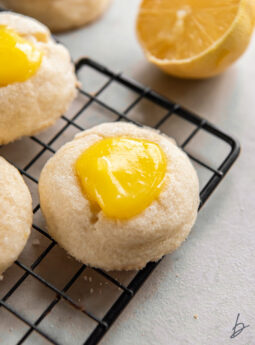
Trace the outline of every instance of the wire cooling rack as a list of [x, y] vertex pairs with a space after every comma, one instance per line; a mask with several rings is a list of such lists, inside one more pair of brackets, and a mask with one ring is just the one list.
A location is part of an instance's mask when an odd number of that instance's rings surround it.
[[[72, 344], [75, 338], [75, 344], [94, 345], [98, 343], [122, 311], [158, 264], [150, 262], [142, 271], [129, 273], [105, 272], [99, 269], [93, 269], [78, 263], [67, 255], [46, 232], [40, 213], [40, 207], [38, 203], [34, 207], [34, 222], [31, 243], [13, 267], [9, 269], [0, 285], [0, 344]], [[42, 134], [11, 144], [11, 148], [1, 147], [0, 152], [21, 171], [32, 192], [34, 201], [38, 199], [36, 193], [39, 173], [46, 160], [65, 142], [71, 140], [74, 134], [99, 123], [107, 121], [126, 121], [141, 125], [151, 126], [175, 138], [180, 147], [188, 154], [198, 172], [201, 189], [201, 208], [231, 167], [238, 156], [240, 149], [238, 142], [205, 120], [134, 81], [113, 72], [88, 58], [82, 58], [75, 66], [80, 79], [85, 81], [70, 112], [63, 117], [58, 124]], [[29, 160], [24, 163], [19, 154], [14, 153], [19, 149], [25, 150]], [[70, 315], [68, 320], [64, 319], [66, 314]], [[7, 331], [1, 335], [3, 328]], [[47, 274], [52, 270], [52, 276]], [[55, 281], [56, 276], [61, 278]]]

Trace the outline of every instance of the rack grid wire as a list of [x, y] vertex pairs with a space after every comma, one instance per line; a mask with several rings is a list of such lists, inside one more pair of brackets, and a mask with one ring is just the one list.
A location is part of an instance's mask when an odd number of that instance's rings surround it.
[[[164, 132], [164, 126], [172, 117], [176, 119], [191, 125], [192, 129], [179, 145], [188, 155], [196, 166], [206, 170], [209, 174], [203, 184], [200, 194], [201, 202], [199, 208], [200, 209], [224, 177], [237, 158], [241, 148], [237, 140], [221, 131], [204, 119], [185, 109], [180, 105], [170, 101], [153, 91], [128, 78], [116, 73], [88, 58], [82, 58], [76, 64], [76, 69], [78, 76], [86, 68], [104, 77], [106, 81], [95, 93], [85, 91], [82, 86], [79, 90], [79, 95], [84, 97], [84, 104], [71, 116], [62, 116], [65, 125], [48, 141], [40, 139], [40, 135], [28, 138], [41, 147], [39, 151], [25, 166], [20, 166], [16, 161], [10, 160], [31, 183], [38, 184], [38, 178], [31, 173], [34, 164], [47, 152], [51, 154], [55, 153], [54, 143], [71, 127], [78, 131], [87, 129], [78, 123], [79, 118], [85, 118], [91, 106], [95, 104], [102, 110], [109, 112], [115, 117], [115, 121], [125, 121], [137, 124], [138, 126], [147, 125], [146, 120], [139, 122], [132, 115], [144, 100], [150, 104], [149, 108], [155, 106], [161, 110], [161, 116], [157, 115], [154, 120], [153, 127]], [[81, 342], [85, 345], [94, 345], [99, 342], [151, 273], [160, 262], [150, 263], [143, 269], [137, 272], [128, 284], [123, 283], [115, 278], [110, 272], [107, 273], [99, 269], [91, 269], [122, 291], [106, 311], [103, 317], [99, 317], [93, 312], [87, 309], [68, 294], [69, 290], [82, 274], [89, 268], [84, 265], [80, 264], [64, 287], [59, 288], [39, 274], [36, 270], [50, 253], [57, 245], [44, 228], [35, 223], [32, 228], [48, 240], [49, 244], [30, 266], [19, 261], [14, 262], [23, 272], [20, 278], [16, 280], [0, 300], [0, 312], [2, 307], [27, 325], [27, 329], [15, 344], [20, 345], [26, 342], [32, 334], [37, 333], [46, 340], [49, 344], [62, 345], [61, 341], [57, 340], [46, 330], [39, 326], [61, 301], [65, 301], [79, 312], [94, 321], [95, 325], [87, 338]], [[26, 281], [30, 276], [55, 294], [52, 300], [36, 319], [32, 321], [8, 302], [11, 297]], [[210, 149], [214, 153], [214, 145], [213, 140], [222, 142], [228, 147], [227, 151], [216, 166], [210, 163], [212, 156], [210, 152], [205, 160], [186, 150], [189, 144], [196, 139], [200, 132], [210, 136]], [[135, 95], [130, 103], [122, 110], [103, 100], [101, 96], [108, 91], [113, 84], [123, 88]], [[34, 216], [41, 210], [39, 204], [34, 207]], [[173, 131], [176, 132], [176, 120]], [[204, 144], [200, 143], [199, 151]], [[182, 128], [179, 129], [182, 134]], [[118, 92], [114, 92], [118, 96]], [[146, 119], [145, 115], [142, 119]]]

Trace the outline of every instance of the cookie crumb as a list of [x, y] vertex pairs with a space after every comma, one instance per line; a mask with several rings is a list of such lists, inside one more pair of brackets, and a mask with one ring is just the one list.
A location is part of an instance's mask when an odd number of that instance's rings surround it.
[[98, 284], [101, 286], [104, 284], [101, 282]]
[[79, 304], [81, 301], [81, 299], [79, 297], [78, 300]]
[[90, 294], [93, 294], [94, 290], [92, 287], [90, 290]]
[[35, 239], [32, 241], [32, 245], [35, 246], [39, 246], [40, 244], [40, 240], [39, 239]]
[[83, 275], [85, 276], [83, 277], [86, 282], [88, 279], [87, 275]]
[[4, 278], [4, 276], [2, 275], [0, 275], [0, 280], [1, 282]]
[[193, 316], [194, 319], [198, 319], [200, 317], [196, 314], [194, 315]]
[[89, 282], [92, 282], [92, 277], [91, 276], [88, 278]]

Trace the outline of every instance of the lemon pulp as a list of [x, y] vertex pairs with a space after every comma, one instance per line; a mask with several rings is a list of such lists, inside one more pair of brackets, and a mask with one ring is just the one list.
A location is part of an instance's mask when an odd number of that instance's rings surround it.
[[180, 77], [191, 78], [204, 78], [213, 76], [222, 72], [240, 57], [246, 49], [250, 41], [254, 27], [255, 14], [255, 10], [254, 0], [157, 0], [142, 0], [137, 19], [137, 35], [148, 60], [169, 74]]
[[39, 50], [31, 43], [27, 40], [23, 38], [11, 29], [5, 26], [0, 26], [0, 86], [6, 86], [13, 83], [17, 82], [21, 82], [25, 81], [34, 75], [37, 71], [41, 65], [43, 53]]
[[138, 23], [138, 31], [142, 41], [151, 54], [159, 59], [176, 60], [181, 60], [191, 58], [199, 54], [208, 48], [223, 36], [233, 22], [238, 12], [240, 0], [227, 0], [223, 1], [213, 0], [166, 0], [156, 1], [144, 0], [141, 6]]
[[140, 213], [145, 209], [157, 198], [160, 193], [166, 171], [167, 163], [165, 155], [161, 148], [156, 144], [147, 140], [124, 137], [114, 137], [100, 140], [82, 153], [76, 162], [75, 169], [84, 193], [89, 200], [100, 207], [106, 216], [119, 219], [128, 219]]

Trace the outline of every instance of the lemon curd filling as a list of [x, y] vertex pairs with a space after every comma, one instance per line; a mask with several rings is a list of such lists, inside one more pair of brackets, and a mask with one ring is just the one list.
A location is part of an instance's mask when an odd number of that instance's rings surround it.
[[34, 75], [40, 67], [42, 60], [43, 53], [39, 50], [31, 43], [19, 35], [14, 31], [6, 26], [0, 25], [0, 87], [6, 86], [13, 83], [17, 82], [21, 82], [25, 81]]
[[144, 210], [159, 196], [166, 172], [167, 162], [165, 155], [160, 146], [147, 140], [124, 137], [114, 137], [100, 140], [82, 153], [76, 162], [75, 169], [83, 191], [85, 195], [94, 205], [97, 204], [102, 210], [106, 216], [119, 219], [128, 219], [140, 213]]

